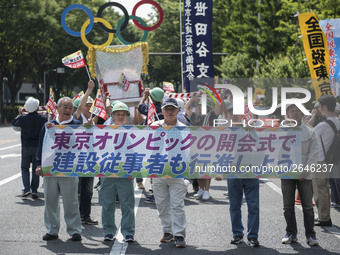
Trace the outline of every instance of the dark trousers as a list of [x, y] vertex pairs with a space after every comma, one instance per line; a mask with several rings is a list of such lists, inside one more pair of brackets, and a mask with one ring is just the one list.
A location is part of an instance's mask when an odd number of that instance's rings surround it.
[[86, 218], [90, 217], [91, 211], [91, 202], [93, 194], [93, 189], [94, 177], [79, 177], [79, 196], [80, 194], [79, 202], [79, 206], [80, 214], [82, 218]]
[[297, 236], [297, 226], [295, 212], [295, 194], [296, 188], [298, 189], [303, 210], [305, 233], [306, 237], [315, 236], [314, 225], [314, 217], [312, 197], [313, 197], [313, 189], [311, 180], [305, 180], [301, 181], [296, 179], [281, 179], [281, 188], [283, 196], [284, 214], [285, 219], [287, 224], [286, 231], [287, 234]]
[[[21, 154], [22, 152], [21, 161], [21, 171], [22, 179], [24, 187], [24, 193], [31, 191], [34, 193], [37, 193], [37, 190], [39, 186], [39, 176], [35, 174], [35, 172], [37, 165], [36, 160], [36, 156], [37, 146], [22, 146]], [[30, 165], [32, 162], [32, 177], [30, 182], [30, 171], [29, 173]]]

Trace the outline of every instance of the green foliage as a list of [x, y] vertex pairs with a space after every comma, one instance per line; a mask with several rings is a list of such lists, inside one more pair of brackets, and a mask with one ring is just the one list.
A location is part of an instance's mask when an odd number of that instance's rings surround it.
[[6, 118], [8, 123], [11, 123], [14, 118], [18, 115], [18, 110], [19, 106], [5, 106], [3, 110], [4, 114], [4, 119]]

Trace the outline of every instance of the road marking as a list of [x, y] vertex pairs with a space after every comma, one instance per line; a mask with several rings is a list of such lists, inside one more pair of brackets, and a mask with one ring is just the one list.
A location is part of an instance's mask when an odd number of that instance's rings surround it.
[[[118, 233], [115, 240], [114, 245], [113, 245], [111, 250], [110, 255], [125, 255], [127, 247], [128, 247], [128, 243], [124, 241], [124, 237], [121, 232], [121, 227], [120, 225], [116, 233]], [[136, 219], [136, 216], [140, 201], [142, 196], [142, 191], [144, 190], [138, 189], [137, 182], [134, 189], [135, 197], [135, 207], [134, 211], [135, 217]], [[145, 179], [146, 181], [145, 177], [143, 180], [143, 184], [145, 185]]]
[[21, 176], [21, 173], [17, 173], [19, 174], [16, 174], [1, 181], [0, 182], [0, 186], [1, 186], [11, 181], [16, 179], [17, 178]]
[[[332, 234], [340, 240], [340, 229], [336, 227], [334, 225], [331, 227], [322, 227], [324, 228], [330, 233]], [[268, 186], [278, 193], [282, 196], [282, 193], [280, 187], [279, 187], [274, 183], [270, 181], [267, 179], [263, 179], [263, 180], [267, 186]], [[302, 211], [303, 210], [301, 205], [294, 205]], [[318, 216], [318, 215], [315, 211], [314, 214], [315, 218], [319, 217]]]
[[21, 146], [21, 144], [15, 144], [17, 145], [8, 146], [10, 147], [0, 148], [0, 151], [5, 150], [16, 147]]
[[2, 155], [1, 154], [0, 159], [10, 158], [15, 157], [20, 157], [21, 155], [21, 153], [17, 154], [16, 152], [15, 154], [10, 154]]

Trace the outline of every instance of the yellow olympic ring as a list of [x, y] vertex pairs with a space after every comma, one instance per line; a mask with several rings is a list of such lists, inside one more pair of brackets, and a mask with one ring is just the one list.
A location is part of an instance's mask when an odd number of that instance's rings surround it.
[[[110, 45], [113, 40], [113, 33], [109, 33], [109, 35], [108, 39], [104, 44], [100, 45], [94, 45], [89, 42], [86, 38], [85, 31], [88, 26], [90, 23], [90, 19], [86, 20], [88, 21], [85, 21], [81, 28], [81, 37], [82, 41], [88, 48], [93, 47], [105, 47]], [[104, 19], [103, 18], [95, 17], [94, 18], [94, 23], [100, 22], [107, 26], [110, 29], [112, 29], [112, 27], [110, 23]]]

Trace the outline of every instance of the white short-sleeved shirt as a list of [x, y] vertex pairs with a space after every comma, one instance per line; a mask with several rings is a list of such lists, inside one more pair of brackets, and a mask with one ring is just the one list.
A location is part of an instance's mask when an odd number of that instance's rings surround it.
[[[314, 129], [314, 131], [317, 137], [318, 143], [318, 161], [323, 161], [325, 158], [323, 149], [321, 141], [321, 137], [325, 148], [325, 152], [327, 152], [331, 145], [333, 141], [334, 136], [334, 132], [332, 128], [329, 124], [325, 122], [320, 122]], [[340, 122], [338, 118], [334, 117], [329, 117], [327, 119], [332, 121], [335, 125], [338, 131], [340, 128]]]

